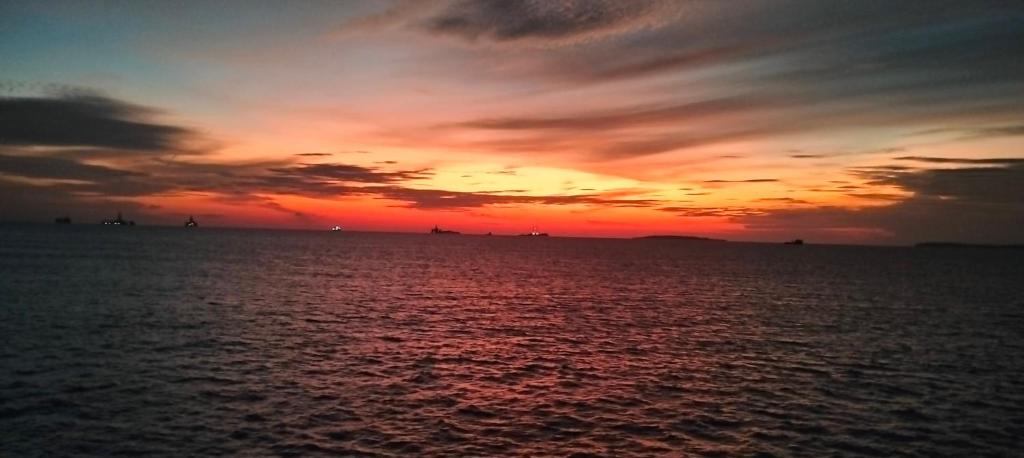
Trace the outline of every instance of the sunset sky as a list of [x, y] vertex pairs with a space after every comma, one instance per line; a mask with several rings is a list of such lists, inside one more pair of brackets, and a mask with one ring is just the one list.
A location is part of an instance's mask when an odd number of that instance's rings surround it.
[[557, 235], [626, 237], [653, 234], [686, 234], [742, 240], [896, 244], [930, 240], [1024, 243], [1024, 2], [946, 1], [530, 1], [290, 2], [0, 1], [0, 221], [49, 221], [64, 214], [88, 224], [121, 212], [142, 224], [180, 224], [191, 214], [204, 226], [241, 226], [426, 232], [433, 225], [471, 233], [516, 234], [536, 228]]

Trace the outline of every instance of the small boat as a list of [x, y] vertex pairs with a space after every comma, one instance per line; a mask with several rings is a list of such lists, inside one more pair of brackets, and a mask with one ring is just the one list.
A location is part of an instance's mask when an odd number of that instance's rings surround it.
[[801, 239], [794, 239], [794, 240], [786, 242], [784, 242], [784, 244], [791, 245], [803, 245], [804, 243], [805, 242]]
[[440, 228], [436, 225], [431, 229], [430, 233], [433, 234], [460, 234], [460, 232], [449, 230], [445, 230]]
[[193, 228], [198, 227], [198, 224], [191, 215], [189, 218], [185, 223], [184, 226], [187, 228]]
[[342, 231], [342, 228], [339, 226], [341, 225], [335, 225], [329, 230], [333, 232], [338, 232]]

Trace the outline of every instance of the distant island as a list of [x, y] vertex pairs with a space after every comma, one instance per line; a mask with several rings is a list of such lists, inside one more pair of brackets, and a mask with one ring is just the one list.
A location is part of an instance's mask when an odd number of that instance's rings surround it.
[[719, 239], [695, 236], [675, 235], [651, 235], [647, 236], [635, 237], [634, 240], [642, 240], [646, 239], [661, 240], [675, 240], [698, 241], [721, 242], [727, 242], [723, 239]]
[[948, 242], [922, 242], [914, 245], [915, 247], [924, 248], [986, 248], [1009, 249], [1020, 249], [1024, 248], [1024, 244], [984, 244], [970, 243]]

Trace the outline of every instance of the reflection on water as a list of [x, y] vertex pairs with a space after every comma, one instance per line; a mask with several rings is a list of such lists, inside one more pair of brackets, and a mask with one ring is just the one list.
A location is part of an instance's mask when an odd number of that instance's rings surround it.
[[576, 455], [643, 456], [663, 454], [936, 455], [1016, 454], [1024, 436], [1024, 258], [1012, 251], [760, 245], [688, 242], [329, 233], [131, 228], [6, 226], [0, 234], [0, 456], [147, 454], [340, 455]]

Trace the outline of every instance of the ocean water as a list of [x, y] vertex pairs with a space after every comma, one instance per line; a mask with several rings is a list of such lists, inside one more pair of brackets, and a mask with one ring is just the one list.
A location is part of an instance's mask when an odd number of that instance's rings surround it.
[[697, 242], [199, 229], [0, 225], [0, 457], [149, 455], [338, 456], [1020, 456], [1024, 451], [1024, 252], [1017, 250], [881, 248]]

